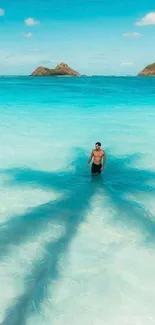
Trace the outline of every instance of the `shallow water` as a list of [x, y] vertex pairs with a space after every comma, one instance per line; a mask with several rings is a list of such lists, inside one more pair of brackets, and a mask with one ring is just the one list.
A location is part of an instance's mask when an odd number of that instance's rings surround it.
[[[155, 130], [155, 78], [109, 77], [77, 78], [48, 78], [8, 77], [0, 79], [0, 121], [1, 143], [0, 168], [0, 288], [0, 323], [4, 325], [56, 325], [81, 325], [85, 324], [94, 325], [132, 325], [150, 325], [155, 323], [154, 301], [155, 297], [154, 285], [155, 263], [155, 199]], [[107, 155], [106, 168], [101, 176], [91, 177], [87, 163], [88, 157], [96, 141], [101, 141]]]

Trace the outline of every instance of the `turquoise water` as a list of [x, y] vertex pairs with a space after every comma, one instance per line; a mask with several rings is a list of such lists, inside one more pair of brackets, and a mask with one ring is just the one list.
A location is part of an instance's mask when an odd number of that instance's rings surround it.
[[[6, 77], [0, 79], [0, 124], [1, 144], [0, 167], [0, 296], [0, 323], [4, 325], [88, 325], [150, 325], [155, 323], [155, 312], [154, 308], [155, 294], [154, 288], [155, 260], [155, 149], [155, 78], [124, 77], [55, 78]], [[87, 162], [90, 153], [96, 141], [100, 141], [107, 154], [106, 167], [101, 177], [91, 177]]]

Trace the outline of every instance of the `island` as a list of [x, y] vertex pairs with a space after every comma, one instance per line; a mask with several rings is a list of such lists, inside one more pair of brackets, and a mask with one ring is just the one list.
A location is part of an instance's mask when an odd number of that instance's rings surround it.
[[139, 74], [138, 72], [138, 76], [155, 76], [155, 63], [151, 63], [153, 64], [147, 65]]
[[33, 72], [32, 72], [31, 76], [75, 76], [80, 76], [80, 74], [76, 71], [71, 68], [66, 64], [64, 63], [60, 63], [60, 64], [55, 67], [57, 68], [52, 69], [44, 67], [39, 67]]

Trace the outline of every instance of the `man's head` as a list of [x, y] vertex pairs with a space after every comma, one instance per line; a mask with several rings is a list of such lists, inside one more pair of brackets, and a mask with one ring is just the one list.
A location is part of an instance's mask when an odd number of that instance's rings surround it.
[[98, 151], [101, 147], [101, 143], [100, 142], [96, 142], [95, 146]]

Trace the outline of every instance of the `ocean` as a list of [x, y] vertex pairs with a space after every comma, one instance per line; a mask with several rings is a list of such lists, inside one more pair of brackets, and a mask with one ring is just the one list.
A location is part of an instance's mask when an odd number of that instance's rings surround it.
[[[76, 78], [0, 77], [0, 133], [1, 137], [0, 160], [0, 324], [5, 325], [133, 325], [148, 325], [155, 324], [155, 199], [155, 77], [84, 77]], [[107, 158], [105, 169], [101, 176], [92, 177], [87, 164], [89, 156], [97, 141], [101, 142]]]

